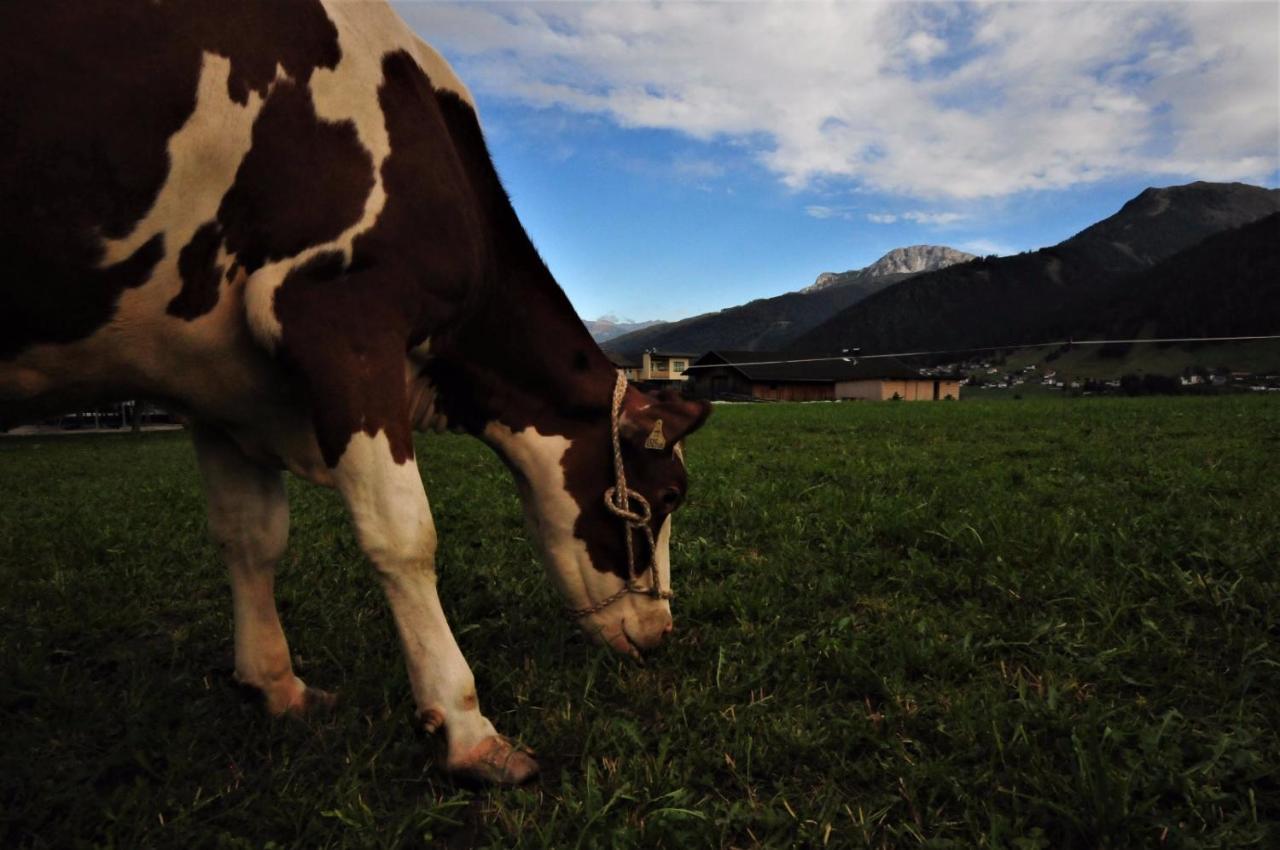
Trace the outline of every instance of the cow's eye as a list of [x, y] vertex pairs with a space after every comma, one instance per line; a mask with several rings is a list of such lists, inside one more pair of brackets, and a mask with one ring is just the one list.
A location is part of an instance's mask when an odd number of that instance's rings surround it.
[[680, 503], [682, 495], [679, 489], [673, 487], [663, 488], [660, 494], [659, 499], [661, 505], [664, 510], [669, 512], [674, 510]]

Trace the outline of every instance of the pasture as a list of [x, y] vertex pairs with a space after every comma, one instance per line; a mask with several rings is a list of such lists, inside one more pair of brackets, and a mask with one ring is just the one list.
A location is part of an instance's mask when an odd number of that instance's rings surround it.
[[440, 533], [441, 597], [477, 678], [482, 704], [501, 731], [536, 748], [544, 776], [525, 789], [460, 788], [434, 770], [431, 742], [413, 729], [410, 691], [389, 613], [335, 495], [294, 482], [292, 539], [277, 586], [284, 622], [303, 677], [341, 696], [334, 714], [301, 721], [268, 719], [231, 684], [231, 611], [225, 575], [207, 538], [193, 454], [184, 434], [0, 439], [0, 845], [7, 847], [989, 847], [994, 848], [1275, 847], [1280, 841], [1280, 404], [1276, 398], [1226, 397], [893, 404], [721, 406], [687, 449], [692, 489], [674, 536], [677, 634], [641, 668], [587, 645], [567, 623], [524, 533], [516, 493], [503, 466], [479, 442], [455, 435], [420, 437], [419, 454]]

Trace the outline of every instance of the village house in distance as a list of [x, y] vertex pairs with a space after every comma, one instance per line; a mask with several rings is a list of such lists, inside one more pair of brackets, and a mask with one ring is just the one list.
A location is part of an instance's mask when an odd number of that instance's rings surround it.
[[957, 375], [924, 375], [898, 360], [889, 358], [861, 360], [853, 357], [817, 362], [769, 362], [789, 360], [788, 356], [775, 352], [743, 351], [711, 351], [699, 358], [688, 373], [687, 394], [696, 398], [719, 399], [752, 399], [798, 401], [837, 400], [900, 400], [915, 401], [959, 399], [961, 377]]
[[650, 388], [658, 389], [671, 388], [680, 388], [686, 380], [685, 371], [697, 356], [696, 354], [651, 350], [643, 352], [640, 362], [627, 358], [612, 357], [614, 365], [623, 370], [628, 381]]

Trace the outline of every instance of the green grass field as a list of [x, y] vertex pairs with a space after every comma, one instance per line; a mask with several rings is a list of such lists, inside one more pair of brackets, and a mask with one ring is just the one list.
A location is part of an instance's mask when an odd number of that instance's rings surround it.
[[502, 730], [537, 749], [545, 776], [527, 789], [475, 790], [457, 787], [435, 769], [431, 742], [413, 729], [410, 693], [390, 617], [334, 494], [292, 484], [293, 532], [277, 593], [302, 676], [341, 695], [335, 714], [307, 721], [268, 719], [231, 684], [230, 600], [224, 574], [207, 539], [192, 450], [183, 435], [0, 439], [0, 847], [517, 847], [1268, 848], [1280, 845], [1280, 399], [1227, 397], [891, 404], [722, 406], [688, 448], [692, 490], [674, 541], [677, 635], [642, 668], [587, 645], [566, 623], [527, 541], [508, 473], [481, 444], [460, 436], [423, 437], [419, 455], [441, 534], [441, 595], [476, 674], [483, 706]]

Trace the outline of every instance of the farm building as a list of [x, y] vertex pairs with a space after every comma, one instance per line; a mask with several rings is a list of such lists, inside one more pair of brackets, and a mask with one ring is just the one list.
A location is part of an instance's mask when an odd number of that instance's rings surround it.
[[869, 400], [927, 400], [960, 399], [960, 377], [948, 375], [925, 376], [898, 360], [885, 359], [774, 363], [769, 361], [787, 360], [787, 356], [774, 352], [712, 351], [697, 360], [689, 374], [688, 394], [703, 398], [748, 398], [797, 401], [854, 399]]
[[640, 379], [640, 374], [643, 368], [641, 362], [629, 357], [608, 353], [608, 357], [615, 367], [624, 372], [626, 379], [630, 382], [638, 382]]
[[633, 358], [610, 355], [615, 366], [623, 371], [629, 381], [640, 384], [648, 388], [658, 389], [682, 386], [686, 379], [685, 371], [697, 355], [686, 353], [651, 351], [644, 351], [639, 361]]
[[638, 380], [643, 381], [683, 381], [687, 378], [684, 373], [696, 356], [692, 354], [672, 352], [662, 352], [654, 350], [643, 352], [641, 360], [641, 366]]

